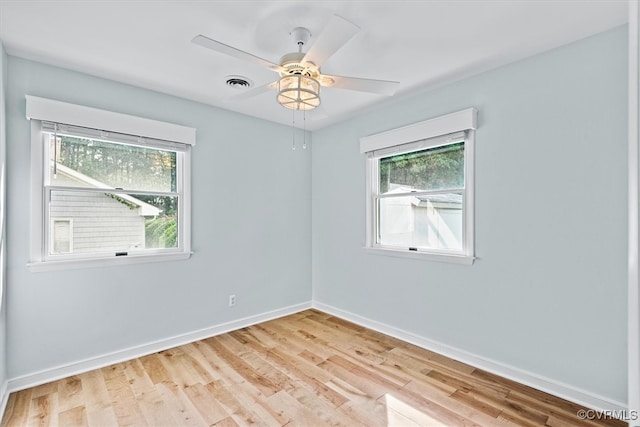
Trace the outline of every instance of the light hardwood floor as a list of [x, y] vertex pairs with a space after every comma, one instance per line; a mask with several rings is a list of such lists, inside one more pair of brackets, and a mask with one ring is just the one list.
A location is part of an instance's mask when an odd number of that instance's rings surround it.
[[43, 425], [60, 426], [225, 426], [248, 425], [279, 426], [287, 425], [398, 426], [565, 426], [626, 425], [619, 421], [582, 421], [576, 415], [582, 407], [315, 310], [309, 310], [293, 315], [11, 394], [1, 426]]

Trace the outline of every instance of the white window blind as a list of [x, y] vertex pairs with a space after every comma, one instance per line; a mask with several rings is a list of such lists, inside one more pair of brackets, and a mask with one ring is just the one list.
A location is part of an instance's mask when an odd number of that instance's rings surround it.
[[47, 121], [41, 121], [42, 131], [61, 135], [79, 137], [90, 139], [117, 142], [132, 145], [150, 147], [175, 151], [186, 151], [187, 144], [164, 140], [121, 133], [112, 131], [107, 131], [77, 126], [61, 123], [55, 123]]
[[374, 158], [383, 157], [391, 155], [395, 155], [422, 150], [464, 141], [465, 137], [465, 132], [457, 132], [447, 135], [442, 135], [442, 136], [425, 139], [405, 144], [396, 145], [391, 147], [381, 149], [370, 152]]

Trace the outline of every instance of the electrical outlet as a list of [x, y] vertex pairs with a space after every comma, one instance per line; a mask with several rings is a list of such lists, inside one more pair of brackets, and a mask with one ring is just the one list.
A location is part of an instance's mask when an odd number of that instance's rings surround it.
[[229, 307], [231, 307], [235, 306], [236, 302], [236, 295], [234, 294], [230, 295], [229, 296]]

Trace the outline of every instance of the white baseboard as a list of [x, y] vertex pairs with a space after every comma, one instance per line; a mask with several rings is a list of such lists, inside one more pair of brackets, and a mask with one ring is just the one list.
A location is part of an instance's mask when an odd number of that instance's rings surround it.
[[409, 332], [352, 313], [314, 300], [312, 306], [319, 310], [368, 328], [402, 340], [472, 366], [531, 387], [597, 411], [611, 411], [615, 414], [626, 413], [627, 405], [557, 381], [500, 362], [485, 358]]
[[7, 405], [10, 392], [8, 388], [8, 381], [6, 381], [1, 385], [0, 390], [0, 418], [3, 416]]
[[[91, 358], [71, 363], [10, 379], [5, 386], [5, 394], [21, 390], [82, 373], [114, 364], [151, 354], [196, 341], [204, 339], [281, 317], [299, 312], [312, 307], [311, 301], [247, 317], [184, 334], [179, 335]], [[4, 413], [4, 407], [2, 407], [0, 413]]]

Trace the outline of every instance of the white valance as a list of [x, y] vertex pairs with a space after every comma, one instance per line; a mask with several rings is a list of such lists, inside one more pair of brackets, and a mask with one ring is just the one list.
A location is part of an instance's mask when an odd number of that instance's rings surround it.
[[364, 153], [435, 137], [478, 128], [477, 127], [477, 116], [478, 110], [474, 108], [469, 108], [464, 110], [434, 118], [392, 130], [364, 137], [360, 139], [360, 152]]
[[26, 116], [29, 120], [33, 119], [63, 124], [68, 124], [87, 128], [118, 133], [175, 142], [194, 146], [196, 142], [196, 129], [189, 127], [100, 109], [28, 95], [26, 95]]

